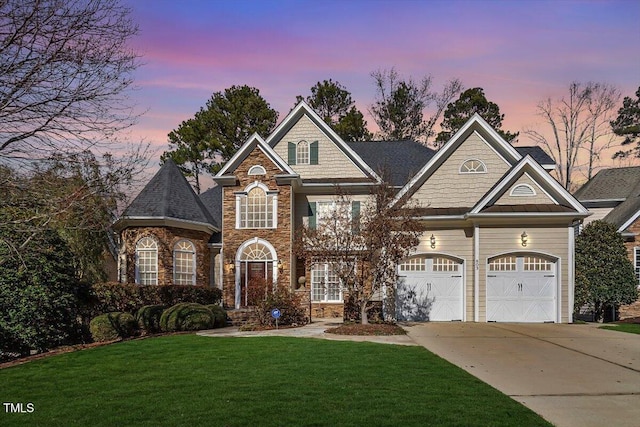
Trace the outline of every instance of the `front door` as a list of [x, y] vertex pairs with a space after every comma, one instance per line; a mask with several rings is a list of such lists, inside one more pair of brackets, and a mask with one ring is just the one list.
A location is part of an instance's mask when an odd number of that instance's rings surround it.
[[241, 294], [241, 307], [246, 307], [251, 305], [252, 294], [253, 294], [258, 290], [254, 289], [253, 290], [251, 285], [258, 286], [266, 285], [273, 280], [273, 262], [256, 261], [252, 262], [243, 262], [241, 266], [240, 288]]

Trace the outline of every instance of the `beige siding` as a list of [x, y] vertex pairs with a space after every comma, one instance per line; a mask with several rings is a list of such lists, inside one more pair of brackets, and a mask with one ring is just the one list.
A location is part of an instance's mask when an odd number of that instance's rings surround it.
[[[506, 190], [504, 194], [498, 200], [495, 204], [498, 205], [508, 205], [531, 204], [555, 204], [555, 201], [548, 196], [527, 174], [523, 174], [510, 188]], [[527, 184], [533, 189], [536, 194], [532, 196], [512, 196], [511, 191], [520, 184]]]
[[[429, 230], [424, 233], [416, 250], [416, 253], [450, 255], [464, 260], [464, 276], [465, 312], [467, 321], [473, 321], [474, 298], [473, 277], [473, 237], [466, 237], [464, 231], [460, 229], [453, 229], [449, 230]], [[431, 248], [430, 238], [432, 233], [436, 240], [436, 245], [435, 250]]]
[[[567, 227], [534, 228], [530, 227], [521, 228], [480, 228], [479, 285], [479, 310], [481, 323], [486, 321], [486, 272], [488, 259], [494, 256], [511, 252], [528, 253], [536, 253], [550, 255], [559, 258], [561, 291], [559, 296], [561, 300], [561, 322], [568, 322], [569, 318], [567, 309], [568, 297], [569, 247]], [[526, 247], [521, 246], [520, 236], [525, 230], [528, 236], [528, 243]]]
[[593, 214], [588, 217], [584, 219], [584, 224], [585, 226], [591, 222], [596, 220], [600, 220], [602, 219], [611, 212], [613, 208], [589, 208], [589, 212]]
[[283, 160], [288, 161], [288, 142], [297, 143], [302, 140], [309, 142], [318, 141], [319, 147], [318, 165], [291, 165], [292, 169], [304, 179], [321, 178], [362, 178], [366, 176], [359, 167], [354, 164], [337, 145], [324, 134], [307, 116], [303, 115], [300, 119], [276, 145], [274, 149]]
[[[459, 146], [413, 195], [412, 199], [417, 200], [422, 206], [435, 208], [444, 207], [470, 207], [475, 205], [496, 183], [510, 167], [477, 133], [473, 133]], [[478, 159], [485, 164], [487, 173], [460, 173], [460, 166], [468, 159]]]

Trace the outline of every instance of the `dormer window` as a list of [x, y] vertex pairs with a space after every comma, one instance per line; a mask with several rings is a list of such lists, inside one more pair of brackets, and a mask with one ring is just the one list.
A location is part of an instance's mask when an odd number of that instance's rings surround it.
[[264, 167], [260, 165], [253, 165], [249, 170], [248, 175], [266, 175], [266, 171]]
[[519, 184], [512, 188], [512, 189], [510, 193], [510, 196], [521, 197], [531, 197], [536, 195], [535, 191], [530, 185], [526, 184]]
[[485, 164], [481, 161], [477, 159], [468, 159], [460, 166], [459, 173], [470, 173], [468, 174], [477, 173], [486, 173], [487, 171]]

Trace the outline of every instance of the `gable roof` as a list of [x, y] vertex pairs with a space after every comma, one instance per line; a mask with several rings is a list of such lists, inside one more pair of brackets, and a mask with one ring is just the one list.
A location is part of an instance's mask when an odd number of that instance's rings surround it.
[[527, 155], [505, 174], [502, 179], [498, 181], [494, 187], [471, 209], [470, 214], [520, 212], [528, 205], [510, 208], [506, 206], [496, 207], [492, 206], [525, 172], [556, 204], [570, 209], [560, 209], [549, 207], [542, 208], [533, 206], [528, 208], [527, 212], [568, 212], [577, 213], [584, 217], [589, 215], [588, 210], [568, 192], [547, 172], [531, 156]]
[[482, 139], [488, 143], [496, 152], [500, 156], [510, 165], [514, 164], [522, 158], [522, 155], [509, 143], [504, 140], [479, 114], [475, 113], [454, 135], [421, 169], [397, 194], [394, 203], [414, 193], [437, 168], [473, 133], [478, 133]]
[[272, 162], [282, 171], [287, 174], [296, 175], [294, 171], [290, 167], [275, 151], [272, 147], [265, 142], [265, 140], [256, 133], [255, 133], [248, 138], [248, 139], [216, 175], [215, 177], [222, 177], [234, 171], [242, 162], [256, 147], [263, 151]]
[[522, 157], [529, 155], [538, 163], [546, 169], [555, 169], [555, 162], [541, 147], [537, 146], [519, 146], [515, 148]]
[[[199, 196], [203, 204], [209, 211], [216, 224], [221, 226], [222, 222], [222, 209], [223, 205], [222, 198], [222, 185], [217, 185], [201, 193]], [[222, 232], [217, 232], [211, 235], [209, 242], [211, 244], [220, 244], [222, 241]]]
[[159, 220], [175, 224], [182, 223], [185, 228], [193, 228], [207, 230], [212, 232], [219, 229], [219, 224], [204, 205], [173, 160], [169, 158], [126, 209], [120, 219], [113, 225], [117, 228], [124, 228], [128, 226], [147, 222], [154, 223]]
[[377, 141], [355, 142], [346, 142], [361, 158], [383, 178], [387, 178], [384, 174], [388, 174], [389, 181], [392, 186], [404, 186], [412, 176], [413, 176], [434, 156], [436, 152], [430, 148], [414, 141], [405, 140], [403, 141]]
[[376, 173], [338, 134], [307, 104], [301, 100], [294, 108], [267, 138], [266, 142], [273, 148], [300, 119], [304, 115], [305, 115], [354, 163], [364, 174], [377, 180], [381, 179]]

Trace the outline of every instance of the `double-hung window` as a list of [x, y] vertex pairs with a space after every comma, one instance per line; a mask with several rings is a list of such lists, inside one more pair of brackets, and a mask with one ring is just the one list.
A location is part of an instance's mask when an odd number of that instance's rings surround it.
[[339, 279], [333, 269], [331, 264], [327, 263], [319, 263], [313, 265], [311, 271], [312, 302], [343, 302], [342, 287]]
[[173, 252], [174, 270], [174, 284], [179, 285], [195, 285], [196, 278], [195, 273], [195, 247], [192, 242], [185, 240], [181, 240], [175, 244]]
[[249, 228], [253, 229], [262, 228], [277, 228], [277, 191], [270, 191], [262, 184], [257, 183], [247, 187], [247, 191], [236, 194], [236, 203], [237, 213], [236, 224], [237, 228]]
[[158, 285], [158, 246], [156, 241], [150, 237], [144, 237], [137, 242], [136, 247], [136, 283], [143, 285]]

